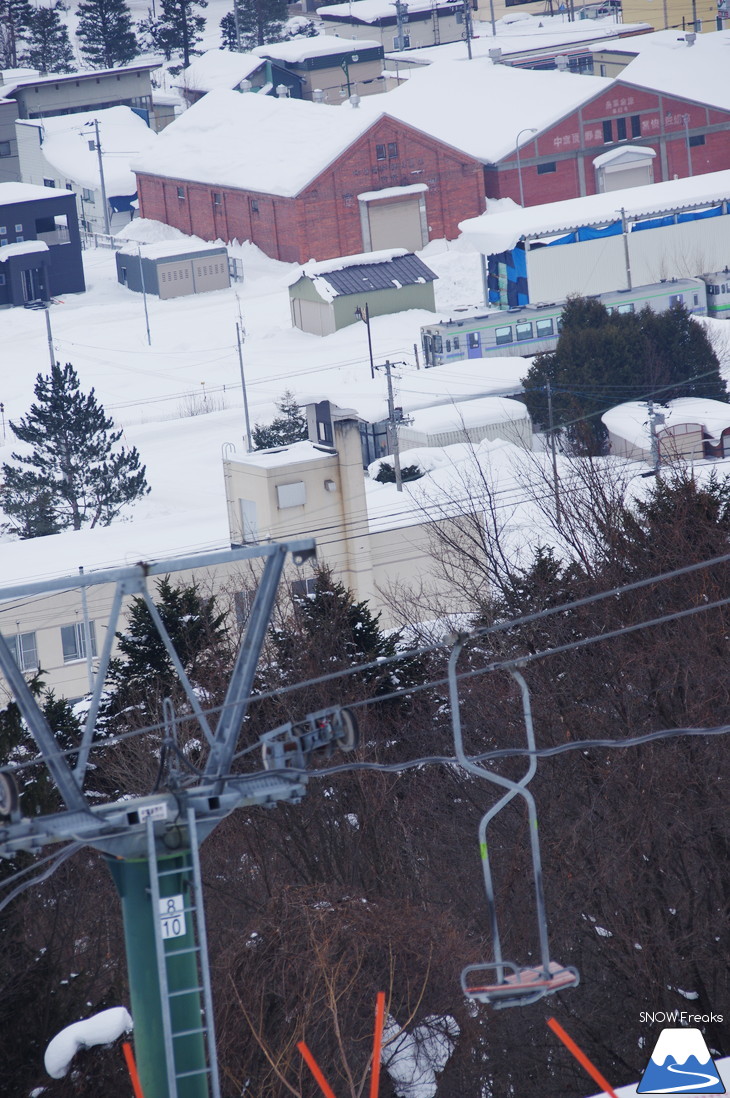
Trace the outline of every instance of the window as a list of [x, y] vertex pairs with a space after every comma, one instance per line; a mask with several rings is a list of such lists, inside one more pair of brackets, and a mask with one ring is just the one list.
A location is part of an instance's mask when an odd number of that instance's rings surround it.
[[694, 147], [703, 146], [705, 143], [705, 134], [700, 134], [698, 135], [693, 135], [689, 137], [689, 146]]
[[6, 157], [11, 155], [11, 146], [9, 141], [0, 141], [0, 157]]
[[185, 192], [184, 187], [177, 187], [177, 198], [180, 200], [185, 200]]
[[0, 246], [4, 246], [8, 244], [8, 238], [4, 237], [0, 237]]
[[504, 345], [512, 342], [512, 330], [511, 326], [503, 326], [495, 328], [495, 341], [497, 345]]
[[15, 239], [16, 244], [17, 243], [24, 242], [24, 236], [22, 235], [17, 235]]
[[641, 133], [641, 127], [640, 116], [632, 116], [630, 120], [631, 124], [631, 134], [632, 138], [640, 137]]
[[299, 481], [290, 483], [277, 485], [276, 488], [278, 508], [283, 509], [294, 507], [303, 506], [306, 502], [306, 487], [304, 481]]
[[259, 214], [259, 205], [257, 200], [251, 198], [250, 203], [250, 208], [251, 214]]
[[537, 164], [537, 174], [547, 174], [556, 172], [556, 162], [545, 162], [547, 163]]
[[5, 226], [0, 226], [0, 236], [2, 236], [6, 235], [7, 231], [7, 227]]
[[6, 279], [4, 274], [0, 272], [0, 286], [4, 286], [6, 283]]
[[222, 204], [222, 197], [221, 193], [217, 192], [213, 192], [213, 202], [214, 206], [220, 207]]
[[522, 322], [515, 325], [515, 337], [518, 341], [532, 338], [532, 322]]
[[293, 581], [291, 586], [292, 596], [298, 598], [314, 598], [316, 594], [316, 577], [311, 577], [306, 579]]
[[669, 300], [670, 307], [681, 306], [683, 305], [683, 295], [679, 294], [680, 295], [670, 295]]
[[386, 159], [386, 144], [376, 144], [376, 160], [380, 161]]
[[544, 319], [540, 319], [536, 321], [536, 333], [537, 337], [542, 338], [548, 337], [554, 334], [553, 322], [551, 318]]
[[454, 350], [459, 350], [459, 338], [460, 337], [456, 336], [453, 339], [453, 346]]
[[36, 638], [35, 632], [27, 632], [4, 637], [14, 658], [21, 671], [36, 670], [38, 665]]
[[615, 310], [617, 314], [629, 314], [635, 312], [635, 307], [633, 303], [625, 303], [617, 306]]
[[[83, 622], [78, 622], [73, 624], [61, 627], [61, 637], [64, 663], [72, 662], [86, 658], [86, 647], [85, 628]], [[89, 632], [91, 647], [91, 655], [96, 656], [95, 622], [89, 621]]]
[[402, 43], [398, 36], [395, 36], [393, 40], [393, 49], [396, 50], [402, 49], [406, 49], [410, 47], [410, 36], [405, 33], [402, 37]]
[[445, 349], [447, 354], [451, 352], [451, 341], [448, 337], [445, 341]]
[[626, 140], [627, 136], [627, 123], [625, 118], [617, 118], [617, 140]]
[[610, 120], [602, 122], [603, 134], [603, 139], [604, 143], [610, 143], [613, 141], [612, 130], [612, 122]]
[[93, 203], [94, 199], [93, 192], [87, 188], [83, 188], [82, 193], [82, 200], [85, 202], [89, 202]]
[[65, 185], [65, 189], [68, 191], [72, 191], [73, 189], [73, 185], [69, 182], [68, 181]]
[[55, 180], [48, 178], [43, 178], [43, 186], [50, 188], [55, 188]]
[[471, 332], [467, 334], [467, 347], [470, 349], [478, 349], [480, 345], [480, 337], [478, 332]]
[[391, 142], [387, 144], [388, 154], [388, 159], [398, 158], [398, 149], [397, 142]]
[[18, 233], [22, 233], [23, 231], [23, 225], [21, 224], [15, 224], [15, 232]]

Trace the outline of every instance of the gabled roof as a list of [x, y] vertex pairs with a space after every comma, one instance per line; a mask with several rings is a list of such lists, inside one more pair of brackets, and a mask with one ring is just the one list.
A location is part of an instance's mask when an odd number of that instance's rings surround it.
[[29, 75], [30, 70], [19, 70], [24, 73], [3, 83], [0, 87], [4, 96], [12, 96], [16, 90], [38, 85], [51, 84], [80, 80], [89, 81], [104, 77], [120, 75], [128, 72], [143, 71], [151, 71], [161, 67], [163, 63], [161, 59], [155, 59], [150, 61], [140, 61], [108, 69], [78, 71], [61, 74]]
[[616, 78], [621, 82], [708, 105], [724, 110], [730, 110], [730, 29], [697, 35], [692, 46], [687, 44], [687, 35], [679, 31], [666, 31], [647, 37], [650, 41], [636, 40], [637, 55]]
[[323, 34], [311, 37], [299, 36], [293, 40], [253, 47], [252, 53], [262, 58], [266, 58], [284, 63], [295, 64], [301, 63], [309, 59], [361, 52], [367, 49], [376, 49], [382, 51], [383, 47], [380, 42], [373, 40], [355, 39]]
[[[392, 0], [355, 0], [355, 2], [333, 4], [315, 9], [317, 16], [323, 20], [341, 21], [359, 24], [375, 24], [382, 20], [393, 21], [397, 18]], [[452, 0], [409, 0], [408, 7], [409, 13], [431, 11], [435, 9], [448, 13], [454, 11]]]
[[416, 285], [434, 281], [438, 277], [415, 255], [399, 249], [386, 253], [372, 253], [356, 256], [357, 262], [353, 263], [346, 258], [307, 264], [301, 273], [317, 284], [324, 281], [330, 289], [326, 297], [349, 295], [372, 291], [399, 288], [405, 285]]
[[189, 66], [183, 72], [174, 86], [194, 92], [209, 92], [219, 89], [232, 90], [237, 88], [242, 80], [246, 79], [265, 64], [264, 59], [250, 52], [236, 52], [220, 49], [212, 49], [193, 59]]

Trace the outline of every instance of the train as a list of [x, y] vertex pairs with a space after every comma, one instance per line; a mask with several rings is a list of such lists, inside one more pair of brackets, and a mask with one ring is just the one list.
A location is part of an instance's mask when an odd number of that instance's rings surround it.
[[[564, 301], [482, 312], [472, 308], [454, 311], [454, 317], [421, 327], [422, 343], [425, 365], [431, 367], [459, 360], [497, 356], [530, 356], [555, 349], [560, 331]], [[695, 315], [730, 316], [730, 271], [696, 278], [672, 279], [627, 290], [612, 291], [591, 296], [603, 303], [610, 312], [625, 313], [637, 312], [647, 306], [656, 312], [663, 312], [679, 304]]]

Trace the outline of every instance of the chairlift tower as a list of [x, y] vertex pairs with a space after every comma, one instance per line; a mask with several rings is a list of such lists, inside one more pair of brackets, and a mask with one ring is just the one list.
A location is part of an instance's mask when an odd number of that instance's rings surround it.
[[[75, 842], [102, 852], [121, 898], [137, 1064], [145, 1098], [220, 1098], [198, 846], [229, 813], [240, 807], [300, 801], [307, 786], [304, 770], [313, 752], [355, 747], [358, 732], [351, 714], [338, 708], [307, 716], [300, 725], [287, 724], [266, 734], [261, 742], [263, 769], [256, 773], [230, 773], [240, 730], [248, 708], [254, 676], [288, 553], [298, 566], [316, 555], [312, 538], [247, 547], [14, 586], [0, 590], [0, 601], [112, 583], [114, 591], [108, 626], [75, 765], [71, 766], [31, 693], [4, 637], [0, 633], [0, 667], [65, 805], [61, 812], [30, 818], [23, 817], [11, 767], [0, 771], [0, 857], [10, 857], [19, 850], [34, 852], [49, 844]], [[83, 787], [121, 605], [126, 596], [143, 597], [208, 749], [202, 773], [170, 766], [164, 791], [100, 805], [90, 803]], [[215, 731], [210, 726], [147, 587], [148, 579], [173, 572], [257, 559], [263, 561], [262, 572]], [[175, 719], [169, 699], [165, 704], [164, 740], [174, 745]]]

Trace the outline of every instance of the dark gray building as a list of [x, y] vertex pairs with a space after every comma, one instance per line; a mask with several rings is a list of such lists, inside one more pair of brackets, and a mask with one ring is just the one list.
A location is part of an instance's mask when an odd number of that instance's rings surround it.
[[230, 284], [228, 253], [226, 247], [201, 243], [197, 245], [192, 241], [166, 241], [150, 244], [139, 244], [131, 242], [116, 253], [118, 281], [133, 291], [150, 293], [164, 299], [227, 288]]
[[20, 178], [20, 173], [15, 121], [18, 116], [18, 103], [11, 99], [0, 98], [0, 183], [17, 180]]
[[84, 292], [85, 288], [80, 237], [76, 209], [76, 195], [71, 192], [53, 192], [46, 188], [14, 182], [0, 183], [0, 308], [27, 304], [37, 301], [46, 301], [58, 294]]

